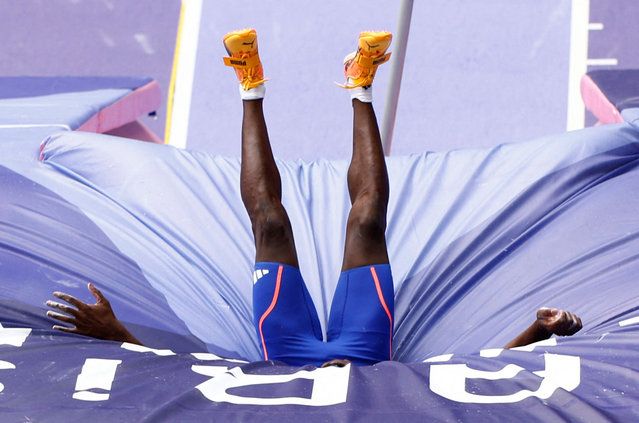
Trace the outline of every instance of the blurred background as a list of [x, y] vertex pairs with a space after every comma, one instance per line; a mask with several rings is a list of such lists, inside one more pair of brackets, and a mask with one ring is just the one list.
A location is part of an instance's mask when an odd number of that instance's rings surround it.
[[[182, 139], [188, 148], [238, 156], [241, 110], [233, 71], [223, 66], [221, 36], [234, 29], [251, 26], [258, 30], [261, 55], [268, 81], [265, 105], [275, 155], [304, 159], [347, 157], [350, 151], [351, 116], [348, 95], [332, 83], [343, 81], [341, 58], [355, 48], [357, 33], [367, 29], [387, 29], [397, 34], [401, 1], [376, 0], [343, 2], [335, 0], [304, 2], [289, 0], [226, 2], [211, 0], [185, 0], [183, 5], [191, 11], [183, 16], [181, 43], [177, 39], [183, 2], [179, 0], [5, 0], [0, 3], [2, 45], [0, 56], [3, 76], [150, 76], [162, 87], [164, 101], [156, 116], [143, 118], [143, 122], [164, 139], [172, 72], [176, 68], [177, 87], [189, 103], [171, 118], [183, 120], [175, 140]], [[594, 124], [594, 118], [583, 111], [583, 104], [570, 104], [569, 93], [582, 73], [574, 70], [639, 67], [639, 30], [636, 24], [639, 13], [638, 0], [489, 0], [478, 2], [459, 0], [421, 0], [414, 2], [391, 153], [396, 154], [490, 146], [505, 142], [514, 142]], [[382, 66], [375, 83], [375, 106], [380, 120], [385, 111], [390, 65]], [[174, 59], [178, 44], [182, 53], [192, 51], [195, 59], [189, 67]]]

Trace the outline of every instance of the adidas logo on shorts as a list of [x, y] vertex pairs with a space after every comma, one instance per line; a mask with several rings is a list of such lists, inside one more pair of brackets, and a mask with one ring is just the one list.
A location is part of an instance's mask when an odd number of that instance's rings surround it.
[[269, 270], [267, 269], [258, 269], [254, 271], [253, 275], [254, 285], [260, 279], [264, 276], [269, 273]]

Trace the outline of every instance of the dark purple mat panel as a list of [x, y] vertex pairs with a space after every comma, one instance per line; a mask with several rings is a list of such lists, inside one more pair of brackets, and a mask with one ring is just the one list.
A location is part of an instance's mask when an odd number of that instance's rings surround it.
[[0, 328], [0, 355], [0, 394], [3, 418], [7, 421], [84, 421], [101, 422], [124, 421], [182, 422], [219, 421], [308, 422], [343, 421], [399, 422], [443, 421], [470, 422], [518, 421], [535, 422], [587, 422], [633, 421], [639, 411], [637, 388], [637, 327], [601, 336], [588, 336], [555, 345], [539, 346], [529, 351], [503, 351], [499, 356], [457, 355], [432, 363], [412, 363], [384, 362], [373, 366], [318, 369], [312, 366], [293, 368], [270, 362], [243, 363], [230, 361], [206, 354], [174, 354], [169, 351], [138, 350], [130, 345], [78, 339], [38, 329]]

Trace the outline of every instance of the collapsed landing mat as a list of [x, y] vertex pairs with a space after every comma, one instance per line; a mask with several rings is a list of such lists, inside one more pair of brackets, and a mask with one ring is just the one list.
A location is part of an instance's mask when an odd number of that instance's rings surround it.
[[[639, 133], [624, 123], [488, 149], [388, 158], [391, 191], [388, 236], [396, 289], [394, 356], [399, 362], [339, 369], [295, 368], [259, 360], [250, 305], [253, 250], [249, 223], [239, 196], [239, 160], [93, 134], [61, 133], [46, 138], [40, 163], [37, 159], [42, 130], [5, 130], [0, 133], [2, 197], [0, 207], [0, 401], [7, 418], [66, 422], [71, 419], [199, 421], [213, 418], [273, 420], [344, 420], [583, 421], [628, 420], [638, 412], [639, 287], [635, 281], [638, 271]], [[302, 271], [324, 323], [339, 271], [349, 202], [345, 182], [347, 161], [281, 162], [284, 201], [293, 223]], [[152, 350], [51, 332], [43, 304], [58, 289], [89, 301], [88, 280], [103, 289], [119, 316]], [[529, 325], [537, 308], [546, 305], [573, 310], [584, 319], [585, 327], [578, 335], [515, 351], [503, 351], [498, 348]]]

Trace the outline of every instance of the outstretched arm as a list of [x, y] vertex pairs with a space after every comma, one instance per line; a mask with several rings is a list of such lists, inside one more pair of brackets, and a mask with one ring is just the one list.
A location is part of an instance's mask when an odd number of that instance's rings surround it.
[[53, 295], [58, 298], [73, 306], [72, 307], [50, 300], [46, 302], [47, 306], [58, 310], [66, 314], [57, 313], [53, 311], [47, 311], [47, 316], [68, 324], [73, 325], [73, 327], [54, 325], [53, 328], [61, 331], [88, 336], [99, 339], [126, 342], [142, 345], [142, 343], [134, 337], [116, 317], [109, 302], [97, 288], [93, 284], [89, 283], [88, 288], [97, 300], [96, 304], [87, 304], [67, 294], [59, 292], [54, 292]]
[[553, 334], [561, 336], [569, 336], [579, 331], [582, 327], [581, 319], [572, 313], [566, 311], [555, 309], [543, 308], [538, 310], [537, 314], [537, 318], [534, 323], [517, 337], [508, 343], [504, 348], [508, 349], [526, 345], [543, 340], [547, 339]]

